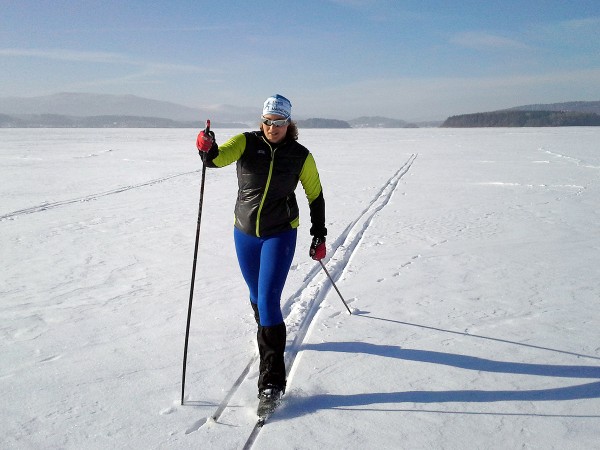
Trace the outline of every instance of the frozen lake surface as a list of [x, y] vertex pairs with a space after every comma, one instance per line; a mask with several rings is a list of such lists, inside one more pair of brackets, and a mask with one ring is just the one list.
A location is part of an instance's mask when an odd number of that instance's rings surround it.
[[[327, 207], [328, 253], [325, 264], [355, 314], [349, 315], [318, 264], [309, 258], [308, 211], [301, 187], [298, 192], [302, 210], [298, 247], [282, 301], [288, 331], [287, 362], [291, 368], [284, 403], [254, 441], [255, 449], [363, 448], [500, 449], [511, 448], [599, 448], [600, 412], [600, 276], [600, 128], [300, 130], [300, 141], [314, 153], [321, 175]], [[202, 165], [195, 149], [196, 129], [0, 129], [0, 332], [1, 447], [13, 449], [64, 448], [74, 449], [143, 448], [242, 449], [255, 421], [257, 365], [255, 361], [255, 325], [233, 249], [232, 230], [236, 183], [234, 166], [207, 173], [187, 372], [186, 405], [180, 406], [181, 368]], [[215, 130], [219, 142], [242, 130]]]

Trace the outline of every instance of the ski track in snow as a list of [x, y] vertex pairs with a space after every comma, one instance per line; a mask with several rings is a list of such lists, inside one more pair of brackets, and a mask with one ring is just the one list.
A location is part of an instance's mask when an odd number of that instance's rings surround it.
[[600, 166], [595, 166], [590, 164], [583, 160], [573, 157], [554, 152], [549, 150], [539, 149], [552, 156], [556, 158], [559, 158], [577, 165], [581, 167], [593, 169], [600, 169]]
[[86, 196], [69, 199], [53, 202], [47, 202], [31, 207], [11, 212], [7, 214], [0, 216], [0, 221], [13, 219], [18, 216], [40, 212], [59, 207], [70, 205], [76, 203], [92, 201], [107, 196], [117, 194], [161, 183], [177, 177], [198, 173], [201, 169], [193, 171], [180, 173], [156, 179], [133, 185], [119, 187], [108, 191], [92, 194]]
[[[286, 320], [289, 341], [289, 337], [293, 336], [292, 343], [288, 344], [285, 357], [288, 386], [293, 379], [295, 368], [296, 357], [322, 302], [328, 295], [332, 287], [331, 281], [322, 274], [320, 265], [316, 264], [297, 291], [288, 298], [282, 307], [282, 311]], [[333, 253], [326, 261], [330, 266], [329, 271], [333, 281], [337, 282], [344, 274], [369, 227], [376, 216], [390, 201], [404, 175], [409, 171], [418, 154], [412, 154], [409, 158], [383, 186], [372, 201], [332, 244]], [[251, 368], [258, 359], [258, 353], [254, 353], [217, 408], [210, 418], [197, 421], [186, 429], [186, 434], [199, 430], [204, 424], [217, 421], [228, 407], [232, 398], [249, 375]], [[243, 448], [248, 449], [252, 447], [262, 428], [255, 425], [245, 443]], [[340, 307], [344, 308], [340, 299]], [[353, 299], [346, 302], [352, 303]]]

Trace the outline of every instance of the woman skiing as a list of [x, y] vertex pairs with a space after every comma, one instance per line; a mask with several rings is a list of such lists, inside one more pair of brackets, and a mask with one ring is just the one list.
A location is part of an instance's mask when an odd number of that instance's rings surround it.
[[291, 102], [281, 95], [273, 95], [264, 102], [260, 130], [237, 135], [220, 145], [216, 144], [213, 132], [201, 131], [198, 136], [197, 147], [207, 167], [218, 168], [237, 162], [238, 193], [235, 208], [234, 241], [240, 269], [249, 289], [250, 301], [258, 327], [257, 338], [260, 360], [258, 386], [260, 403], [258, 416], [265, 404], [273, 407], [286, 390], [286, 374], [284, 356], [286, 341], [286, 329], [280, 306], [281, 296], [295, 251], [299, 218], [299, 209], [294, 192], [299, 180], [303, 187], [309, 203], [311, 222], [310, 234], [314, 237], [308, 254], [315, 260], [320, 260], [326, 255], [325, 238], [327, 231], [325, 225], [325, 204], [319, 176], [313, 156], [306, 148], [297, 142], [298, 132], [296, 125], [291, 119]]

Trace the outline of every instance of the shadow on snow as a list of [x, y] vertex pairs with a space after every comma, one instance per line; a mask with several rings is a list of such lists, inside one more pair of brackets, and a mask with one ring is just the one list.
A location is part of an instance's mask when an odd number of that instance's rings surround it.
[[[285, 403], [280, 414], [280, 418], [304, 415], [322, 409], [341, 409], [362, 407], [372, 405], [411, 403], [478, 403], [508, 401], [559, 401], [600, 398], [600, 380], [588, 383], [565, 387], [530, 390], [497, 390], [493, 391], [475, 390], [433, 391], [378, 392], [343, 395], [329, 394], [319, 394], [306, 397], [290, 397]], [[401, 360], [436, 364], [483, 372], [531, 375], [547, 377], [576, 378], [600, 378], [600, 366], [538, 364], [500, 361], [464, 355], [422, 350], [404, 349], [398, 346], [372, 344], [361, 342], [326, 342], [326, 343], [302, 345], [300, 351], [319, 351], [349, 353], [359, 353]], [[596, 357], [522, 343], [452, 331], [363, 315], [362, 317], [399, 323], [404, 325], [417, 326], [429, 329], [535, 348], [595, 359], [600, 359]], [[549, 414], [429, 411], [420, 412], [549, 416], [563, 416]], [[416, 412], [421, 410], [397, 409], [397, 411], [411, 411]], [[578, 417], [600, 417], [593, 415], [583, 415]], [[385, 409], [378, 409], [382, 411], [390, 411]]]
[[359, 353], [404, 360], [429, 363], [450, 366], [465, 369], [486, 372], [532, 375], [552, 377], [581, 378], [600, 378], [600, 366], [564, 365], [554, 365], [523, 363], [499, 361], [464, 355], [421, 350], [404, 349], [398, 346], [381, 345], [359, 342], [330, 342], [318, 344], [304, 344], [300, 350], [326, 351], [348, 353]]

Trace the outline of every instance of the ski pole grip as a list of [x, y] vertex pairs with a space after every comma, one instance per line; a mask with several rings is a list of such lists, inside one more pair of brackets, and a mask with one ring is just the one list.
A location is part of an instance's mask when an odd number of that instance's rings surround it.
[[210, 130], [210, 121], [208, 118], [206, 121], [205, 131], [204, 129], [205, 135], [209, 135], [208, 134]]

